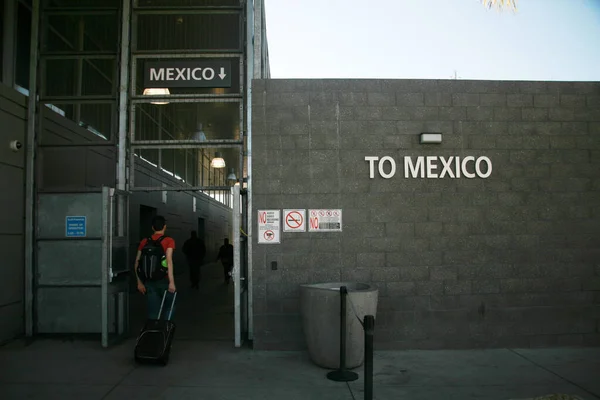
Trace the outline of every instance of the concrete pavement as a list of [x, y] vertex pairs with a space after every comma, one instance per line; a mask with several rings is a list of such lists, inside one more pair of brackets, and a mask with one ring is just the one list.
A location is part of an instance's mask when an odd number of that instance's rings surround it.
[[[189, 291], [185, 274], [178, 275], [177, 282], [179, 292], [176, 319], [178, 326], [169, 365], [165, 367], [136, 365], [133, 360], [134, 339], [108, 349], [101, 349], [99, 339], [93, 341], [37, 340], [27, 346], [22, 340], [0, 347], [0, 400], [45, 399], [115, 399], [168, 399], [247, 400], [258, 399], [317, 400], [363, 400], [363, 369], [358, 367], [359, 380], [348, 384], [329, 381], [324, 370], [312, 364], [305, 352], [269, 352], [233, 348], [232, 285], [223, 285], [220, 266], [213, 263], [203, 268], [204, 279], [200, 291]], [[374, 399], [387, 400], [408, 399], [412, 400], [523, 399], [554, 393], [578, 395], [585, 400], [600, 399], [600, 348], [559, 348], [555, 349], [513, 349], [434, 351], [376, 351], [374, 363]], [[132, 296], [133, 305], [132, 332], [137, 332], [144, 320], [143, 297]]]
[[[267, 352], [233, 348], [227, 342], [175, 340], [170, 364], [165, 367], [135, 365], [132, 359], [133, 340], [107, 350], [102, 350], [97, 342], [40, 340], [28, 346], [21, 342], [14, 342], [0, 349], [0, 399], [127, 399], [209, 399], [213, 400], [256, 399], [299, 399], [358, 400], [363, 398], [363, 368], [357, 369], [359, 380], [348, 384], [329, 381], [325, 376], [327, 371], [312, 365], [305, 352]], [[600, 399], [600, 349], [514, 349], [439, 351], [377, 351], [374, 364], [375, 399], [462, 399], [522, 399], [554, 393], [577, 395], [586, 400]]]

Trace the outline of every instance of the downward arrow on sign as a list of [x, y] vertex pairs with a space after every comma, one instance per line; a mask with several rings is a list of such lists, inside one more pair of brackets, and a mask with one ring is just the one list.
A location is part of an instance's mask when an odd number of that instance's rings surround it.
[[221, 66], [220, 71], [219, 77], [223, 80], [226, 76], [225, 71], [223, 67], [222, 68]]

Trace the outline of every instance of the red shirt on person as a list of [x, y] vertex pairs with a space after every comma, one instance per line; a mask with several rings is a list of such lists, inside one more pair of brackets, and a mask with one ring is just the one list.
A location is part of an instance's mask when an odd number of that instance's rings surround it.
[[[175, 249], [175, 240], [170, 237], [160, 234], [153, 234], [151, 239], [155, 240], [159, 239], [162, 235], [166, 237], [161, 241], [161, 244], [166, 254], [167, 249], [170, 248]], [[146, 244], [147, 242], [147, 238], [143, 238], [137, 250], [141, 251]]]

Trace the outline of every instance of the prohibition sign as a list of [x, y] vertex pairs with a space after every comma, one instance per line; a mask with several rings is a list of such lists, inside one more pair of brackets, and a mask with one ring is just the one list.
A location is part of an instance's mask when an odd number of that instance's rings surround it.
[[264, 238], [269, 241], [273, 240], [275, 236], [274, 232], [271, 230], [266, 230], [264, 234]]
[[292, 211], [286, 215], [286, 225], [290, 227], [292, 229], [296, 229], [302, 226], [303, 222], [303, 215], [296, 211]]

